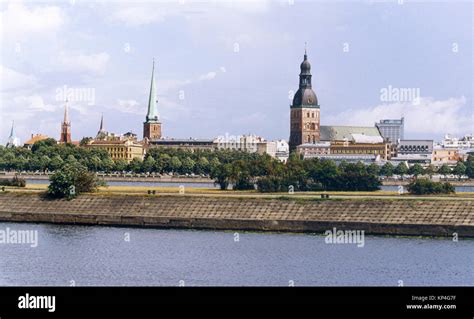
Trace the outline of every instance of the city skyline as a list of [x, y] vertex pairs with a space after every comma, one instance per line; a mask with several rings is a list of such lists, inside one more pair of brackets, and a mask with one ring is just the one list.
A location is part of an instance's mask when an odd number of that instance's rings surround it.
[[[448, 4], [344, 4], [354, 9], [354, 16], [349, 16], [336, 5], [261, 1], [229, 4], [181, 4], [145, 3], [138, 6], [125, 4], [67, 4], [49, 5], [32, 3], [2, 4], [2, 23], [6, 32], [1, 71], [1, 144], [6, 144], [13, 119], [17, 135], [23, 143], [32, 133], [43, 133], [58, 140], [64, 104], [58, 96], [65, 88], [89, 89], [89, 98], [69, 102], [73, 140], [95, 135], [102, 113], [109, 131], [120, 133], [131, 131], [140, 135], [148, 104], [151, 60], [156, 57], [155, 72], [159, 114], [164, 125], [164, 136], [186, 138], [211, 138], [228, 133], [234, 135], [252, 133], [270, 139], [289, 139], [289, 107], [293, 93], [298, 89], [298, 68], [306, 41], [313, 70], [313, 87], [321, 104], [321, 124], [372, 126], [381, 119], [405, 117], [406, 138], [428, 138], [439, 139], [447, 133], [460, 135], [472, 133], [472, 49], [469, 37], [472, 24], [464, 7], [470, 4], [457, 3], [448, 9]], [[224, 13], [232, 13], [229, 22], [248, 20], [252, 27], [224, 25], [220, 32], [196, 32], [206, 27], [204, 19], [211, 19], [214, 26]], [[370, 12], [372, 17], [367, 23], [384, 22], [380, 30], [365, 30], [370, 41], [362, 37], [363, 19]], [[427, 25], [410, 30], [410, 23], [416, 24], [417, 11], [422, 5], [431, 19], [424, 18]], [[10, 30], [8, 22], [14, 17], [27, 18], [31, 23], [22, 30]], [[51, 23], [33, 39], [34, 17], [40, 21], [48, 15]], [[459, 14], [459, 19], [448, 24], [434, 17], [447, 11], [452, 14]], [[390, 47], [401, 45], [418, 45], [411, 50], [390, 54]], [[60, 35], [74, 27], [82, 26], [72, 33], [77, 43], [62, 39]], [[444, 36], [429, 39], [429, 30], [446, 27]], [[274, 31], [268, 23], [278, 17], [285, 28]], [[90, 25], [83, 25], [86, 13], [101, 17]], [[414, 93], [406, 102], [403, 96], [394, 97], [405, 88]], [[166, 36], [167, 44], [153, 41], [153, 33]], [[321, 18], [322, 28], [307, 21], [316, 18]], [[399, 19], [402, 14], [407, 25], [400, 29]], [[53, 62], [46, 58], [48, 52], [59, 59]], [[51, 45], [39, 46], [46, 36]], [[161, 9], [154, 15], [149, 7]], [[437, 56], [425, 55], [434, 49]], [[104, 39], [109, 30], [112, 39]], [[97, 39], [106, 41], [98, 46]], [[322, 12], [334, 14], [328, 18]], [[396, 24], [399, 29], [389, 31]], [[424, 38], [423, 46], [417, 41]]]

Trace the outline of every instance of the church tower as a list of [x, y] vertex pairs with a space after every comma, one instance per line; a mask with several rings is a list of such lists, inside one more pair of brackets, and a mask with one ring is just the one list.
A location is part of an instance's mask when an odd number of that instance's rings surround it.
[[12, 122], [11, 132], [10, 133], [7, 144], [6, 145], [7, 148], [17, 147], [20, 146], [20, 142], [18, 138], [16, 136], [14, 128], [14, 122]]
[[144, 122], [143, 133], [143, 138], [146, 138], [150, 140], [161, 139], [161, 124], [159, 120], [158, 110], [157, 105], [158, 99], [157, 101], [156, 92], [154, 78], [154, 59], [153, 61], [153, 66], [152, 71], [150, 92], [148, 106], [148, 112], [146, 116], [146, 121]]
[[316, 95], [312, 89], [311, 78], [311, 66], [307, 58], [306, 48], [305, 50], [304, 59], [300, 66], [299, 84], [299, 88], [294, 96], [292, 105], [290, 107], [290, 138], [289, 143], [290, 147], [290, 151], [295, 150], [298, 145], [309, 143], [317, 143], [320, 139], [320, 109]]
[[59, 143], [70, 143], [72, 142], [71, 137], [71, 123], [69, 119], [68, 106], [68, 100], [66, 99], [64, 114], [64, 118], [61, 127], [61, 133], [59, 141]]

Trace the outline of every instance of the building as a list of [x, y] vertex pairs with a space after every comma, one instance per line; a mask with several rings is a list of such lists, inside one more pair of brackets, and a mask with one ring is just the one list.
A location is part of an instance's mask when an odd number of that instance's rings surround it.
[[[220, 136], [214, 139], [215, 148], [219, 150], [234, 150], [246, 152], [251, 153], [255, 153], [259, 151], [263, 153], [267, 146], [267, 141], [263, 138], [259, 136], [253, 135], [246, 135], [232, 136], [227, 135], [223, 136]], [[275, 153], [276, 151], [276, 145], [275, 147]]]
[[332, 156], [341, 157], [346, 156], [351, 157], [364, 156], [360, 159], [366, 161], [370, 158], [374, 160], [387, 160], [391, 158], [390, 143], [384, 140], [379, 131], [376, 127], [350, 126], [321, 126], [321, 141], [330, 142], [330, 153]]
[[398, 162], [402, 161], [409, 164], [416, 163], [431, 163], [432, 159], [433, 149], [433, 140], [400, 140], [397, 146], [397, 151], [396, 156], [390, 159], [394, 162]]
[[107, 132], [104, 128], [103, 115], [101, 118], [99, 130], [95, 138], [89, 141], [86, 145], [87, 148], [102, 149], [106, 151], [113, 160], [117, 160], [122, 159], [130, 163], [135, 158], [143, 160], [145, 153], [144, 143], [138, 142], [136, 134], [130, 132], [120, 135], [115, 135], [117, 134]]
[[143, 144], [133, 140], [123, 138], [116, 138], [118, 139], [95, 140], [90, 141], [85, 147], [106, 150], [110, 157], [114, 160], [118, 160], [122, 159], [130, 163], [135, 157], [143, 161], [144, 155], [144, 149]]
[[268, 141], [262, 137], [255, 135], [246, 135], [232, 136], [226, 135], [224, 136], [220, 136], [214, 139], [214, 149], [221, 150], [230, 150], [246, 152], [250, 153], [267, 154], [284, 162], [288, 159], [289, 153], [289, 144], [284, 140]]
[[432, 164], [439, 166], [443, 164], [455, 164], [459, 161], [464, 159], [463, 153], [458, 149], [454, 148], [446, 148], [438, 146], [435, 146], [433, 149]]
[[31, 134], [31, 138], [29, 140], [24, 143], [24, 147], [31, 149], [34, 144], [35, 143], [39, 141], [45, 140], [49, 138], [48, 136], [40, 134]]
[[289, 145], [287, 141], [282, 139], [281, 140], [277, 140], [275, 141], [276, 145], [276, 150], [275, 157], [282, 162], [286, 162], [289, 156]]
[[399, 140], [404, 140], [404, 119], [403, 117], [400, 119], [384, 119], [379, 121], [381, 122], [375, 124], [383, 138], [387, 140], [393, 144], [397, 144]]
[[213, 140], [203, 139], [195, 139], [191, 138], [187, 139], [161, 138], [163, 139], [149, 140], [147, 146], [150, 147], [161, 147], [176, 148], [193, 151], [198, 150], [214, 150], [216, 147]]
[[292, 104], [290, 107], [290, 138], [289, 143], [290, 151], [295, 150], [297, 146], [306, 143], [315, 143], [320, 141], [320, 107], [315, 93], [312, 89], [311, 77], [311, 66], [307, 58], [307, 53], [305, 48], [304, 59], [300, 66], [299, 85], [299, 89], [294, 95]]
[[18, 137], [17, 138], [15, 133], [14, 126], [14, 122], [12, 122], [11, 132], [10, 133], [6, 146], [7, 148], [16, 147], [20, 146], [20, 141]]
[[159, 121], [159, 117], [157, 104], [158, 102], [156, 94], [155, 84], [154, 77], [154, 59], [153, 64], [152, 70], [150, 90], [148, 105], [148, 111], [146, 116], [146, 120], [143, 124], [143, 139], [153, 140], [160, 139], [162, 135], [162, 131], [161, 122]]
[[473, 134], [469, 134], [464, 136], [460, 138], [452, 137], [451, 135], [447, 134], [446, 134], [443, 140], [438, 145], [444, 148], [466, 149], [474, 149], [474, 136]]
[[68, 107], [68, 100], [66, 99], [65, 107], [64, 112], [64, 117], [63, 121], [61, 125], [61, 131], [59, 141], [59, 143], [72, 143], [71, 134], [71, 123], [69, 118]]
[[303, 158], [312, 158], [319, 157], [323, 155], [329, 155], [330, 153], [330, 142], [318, 142], [316, 143], [307, 143], [299, 145], [296, 148], [297, 153], [303, 155]]

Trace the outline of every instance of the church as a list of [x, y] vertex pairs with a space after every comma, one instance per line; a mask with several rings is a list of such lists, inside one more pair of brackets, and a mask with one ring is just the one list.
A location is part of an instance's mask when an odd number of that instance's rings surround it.
[[290, 152], [295, 151], [307, 158], [316, 157], [336, 160], [363, 161], [386, 160], [390, 158], [390, 143], [384, 140], [377, 127], [351, 126], [320, 126], [320, 107], [317, 96], [312, 87], [311, 65], [308, 59], [307, 53], [305, 48], [303, 61], [300, 66], [299, 83], [299, 87], [293, 98], [293, 102], [290, 106], [290, 140], [289, 138]]

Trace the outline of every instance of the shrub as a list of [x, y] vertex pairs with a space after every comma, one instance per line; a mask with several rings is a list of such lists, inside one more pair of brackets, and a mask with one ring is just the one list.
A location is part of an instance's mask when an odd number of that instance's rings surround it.
[[50, 178], [50, 184], [48, 187], [47, 195], [52, 198], [64, 198], [71, 199], [75, 197], [80, 193], [97, 191], [98, 187], [105, 184], [99, 180], [95, 174], [87, 171], [87, 169], [83, 166], [75, 164], [67, 164], [53, 174]]
[[430, 180], [426, 179], [418, 179], [414, 181], [407, 185], [407, 189], [410, 194], [420, 195], [435, 194], [447, 194], [454, 193], [455, 189], [453, 185], [447, 182], [434, 182]]
[[21, 178], [17, 178], [19, 177], [15, 175], [12, 179], [0, 179], [0, 186], [11, 186], [20, 187], [24, 187], [26, 186], [26, 182], [25, 179]]

